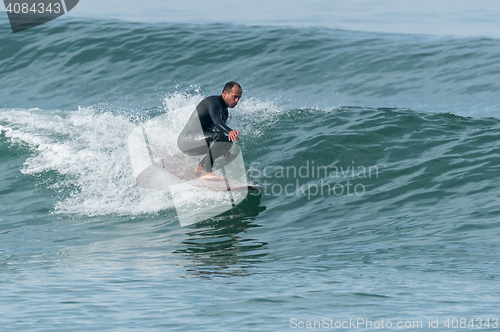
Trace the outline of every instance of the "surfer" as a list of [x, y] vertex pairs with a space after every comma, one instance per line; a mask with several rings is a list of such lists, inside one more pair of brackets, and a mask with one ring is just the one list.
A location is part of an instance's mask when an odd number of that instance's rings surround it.
[[201, 175], [201, 179], [216, 180], [222, 180], [222, 177], [212, 170], [213, 163], [219, 157], [224, 156], [226, 160], [230, 160], [234, 157], [229, 153], [232, 143], [239, 140], [239, 131], [231, 129], [226, 123], [228, 116], [228, 108], [234, 108], [237, 104], [242, 94], [241, 86], [237, 83], [233, 81], [226, 84], [221, 95], [216, 95], [205, 98], [198, 104], [178, 138], [177, 143], [181, 151], [185, 154], [191, 156], [206, 155], [195, 168], [194, 172]]

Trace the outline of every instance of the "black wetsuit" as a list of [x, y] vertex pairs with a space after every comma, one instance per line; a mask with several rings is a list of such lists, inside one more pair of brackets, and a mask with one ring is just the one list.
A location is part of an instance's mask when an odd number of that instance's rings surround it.
[[225, 124], [228, 117], [228, 107], [221, 95], [208, 97], [201, 101], [193, 112], [186, 125], [180, 134], [177, 141], [178, 146], [183, 153], [191, 156], [202, 155], [206, 156], [200, 161], [199, 165], [203, 167], [206, 172], [211, 172], [214, 160], [221, 156], [226, 155], [232, 145], [227, 136], [232, 129]]

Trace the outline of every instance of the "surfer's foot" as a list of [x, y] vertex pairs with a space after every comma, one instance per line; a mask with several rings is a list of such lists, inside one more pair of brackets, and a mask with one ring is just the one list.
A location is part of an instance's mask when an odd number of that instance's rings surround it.
[[198, 165], [197, 165], [194, 170], [194, 173], [199, 174], [203, 173], [204, 169], [202, 166]]
[[224, 179], [215, 172], [203, 172], [201, 175], [200, 179], [211, 180], [221, 180]]

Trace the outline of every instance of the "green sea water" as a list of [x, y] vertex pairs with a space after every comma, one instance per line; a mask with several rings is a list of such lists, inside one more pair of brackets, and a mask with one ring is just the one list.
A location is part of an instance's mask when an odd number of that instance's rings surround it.
[[[500, 43], [497, 39], [386, 34], [312, 28], [135, 23], [106, 20], [68, 20], [8, 36], [8, 21], [0, 19], [0, 78], [0, 287], [1, 329], [7, 331], [195, 331], [252, 331], [299, 330], [316, 321], [316, 329], [371, 331], [367, 324], [390, 324], [422, 322], [405, 330], [431, 331], [437, 319], [438, 330], [498, 330], [498, 266], [500, 141], [498, 111]], [[126, 140], [134, 128], [157, 116], [169, 114], [173, 127], [182, 126], [185, 116], [176, 110], [197, 104], [203, 97], [217, 93], [228, 80], [237, 80], [244, 87], [243, 97], [227, 123], [241, 132], [240, 144], [249, 179], [262, 187], [261, 195], [251, 195], [232, 210], [187, 227], [181, 227], [168, 190], [149, 190], [136, 187]], [[358, 325], [341, 325], [354, 320]]]

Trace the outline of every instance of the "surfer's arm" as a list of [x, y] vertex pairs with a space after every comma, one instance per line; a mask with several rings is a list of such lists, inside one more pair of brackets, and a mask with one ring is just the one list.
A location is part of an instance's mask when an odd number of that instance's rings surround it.
[[209, 112], [211, 118], [215, 129], [226, 134], [226, 135], [233, 131], [223, 120], [220, 113], [220, 108], [218, 107], [214, 107], [214, 105], [210, 105]]

